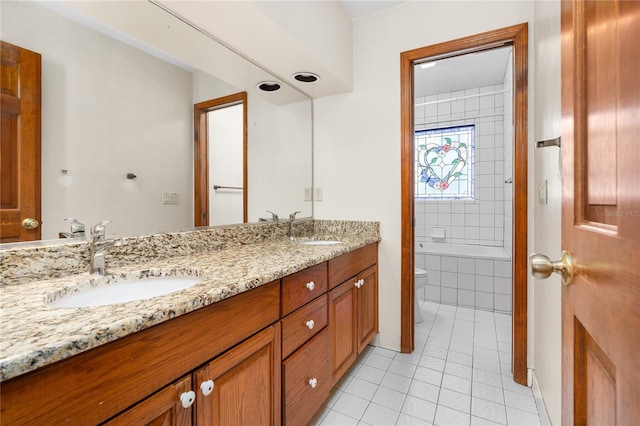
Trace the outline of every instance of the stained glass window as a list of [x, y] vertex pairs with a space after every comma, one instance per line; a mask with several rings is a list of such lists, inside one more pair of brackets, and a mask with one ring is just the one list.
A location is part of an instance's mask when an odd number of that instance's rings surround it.
[[416, 131], [415, 136], [416, 161], [415, 168], [415, 197], [426, 199], [474, 199], [474, 125], [468, 125], [462, 126]]

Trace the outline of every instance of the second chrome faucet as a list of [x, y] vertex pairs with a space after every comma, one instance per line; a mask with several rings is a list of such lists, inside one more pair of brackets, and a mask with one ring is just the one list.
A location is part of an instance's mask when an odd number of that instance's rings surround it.
[[91, 228], [90, 263], [91, 261], [90, 270], [90, 274], [107, 275], [105, 257], [105, 252], [113, 246], [119, 246], [122, 242], [119, 240], [105, 240], [105, 226], [111, 222], [108, 220], [104, 220]]

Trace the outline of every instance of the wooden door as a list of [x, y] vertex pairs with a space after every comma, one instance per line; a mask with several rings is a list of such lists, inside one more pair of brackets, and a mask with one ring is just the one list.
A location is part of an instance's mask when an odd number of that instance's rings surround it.
[[378, 330], [378, 294], [377, 271], [377, 265], [369, 268], [358, 275], [357, 279], [362, 281], [360, 286], [357, 290], [358, 308], [358, 325], [357, 329], [358, 343], [358, 354], [360, 354], [372, 340]]
[[[197, 393], [195, 404], [195, 417], [197, 426], [218, 425], [222, 426], [247, 425], [273, 425], [280, 424], [281, 388], [281, 379], [280, 324], [271, 326], [221, 355], [203, 368], [194, 373], [194, 389]], [[212, 380], [213, 390], [207, 396], [201, 387]], [[215, 332], [211, 338], [215, 340]]]
[[329, 292], [329, 319], [331, 343], [331, 358], [332, 386], [335, 385], [356, 359], [357, 355], [357, 296], [355, 284], [356, 279], [352, 278], [341, 284]]
[[110, 421], [106, 422], [105, 425], [110, 426], [126, 426], [133, 425], [156, 426], [190, 426], [192, 423], [192, 407], [183, 407], [180, 396], [192, 390], [191, 381], [191, 376], [189, 375], [164, 388], [138, 404], [130, 408]]
[[[37, 240], [41, 239], [41, 219], [41, 56], [37, 53], [0, 41], [0, 104], [1, 108], [0, 139], [0, 243]], [[24, 219], [31, 219], [35, 227], [28, 222], [23, 226]]]
[[578, 1], [570, 0], [562, 2], [562, 150], [563, 176], [562, 247], [571, 253], [576, 274], [571, 285], [563, 286], [562, 300], [563, 320], [563, 393], [562, 424], [631, 425], [640, 422], [640, 73], [640, 1]]

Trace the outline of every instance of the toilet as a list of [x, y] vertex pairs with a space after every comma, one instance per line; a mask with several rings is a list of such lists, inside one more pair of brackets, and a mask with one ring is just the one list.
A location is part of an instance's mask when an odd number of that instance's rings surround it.
[[418, 300], [417, 290], [425, 287], [428, 283], [428, 276], [426, 271], [420, 268], [415, 267], [415, 272], [414, 281], [416, 293], [414, 296], [414, 319], [415, 323], [419, 323], [423, 322], [423, 318], [420, 311]]

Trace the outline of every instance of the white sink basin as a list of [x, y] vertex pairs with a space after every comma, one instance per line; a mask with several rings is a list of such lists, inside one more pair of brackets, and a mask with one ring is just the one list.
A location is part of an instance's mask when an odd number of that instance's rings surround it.
[[334, 240], [307, 240], [309, 241], [305, 241], [301, 242], [301, 244], [306, 245], [333, 245], [340, 244], [344, 243], [342, 241]]
[[196, 284], [202, 280], [198, 277], [182, 276], [161, 276], [159, 277], [152, 277], [126, 280], [97, 287], [88, 287], [77, 292], [69, 294], [52, 302], [50, 306], [59, 307], [72, 307], [72, 308], [101, 306], [128, 302], [132, 301], [148, 299], [186, 289]]

